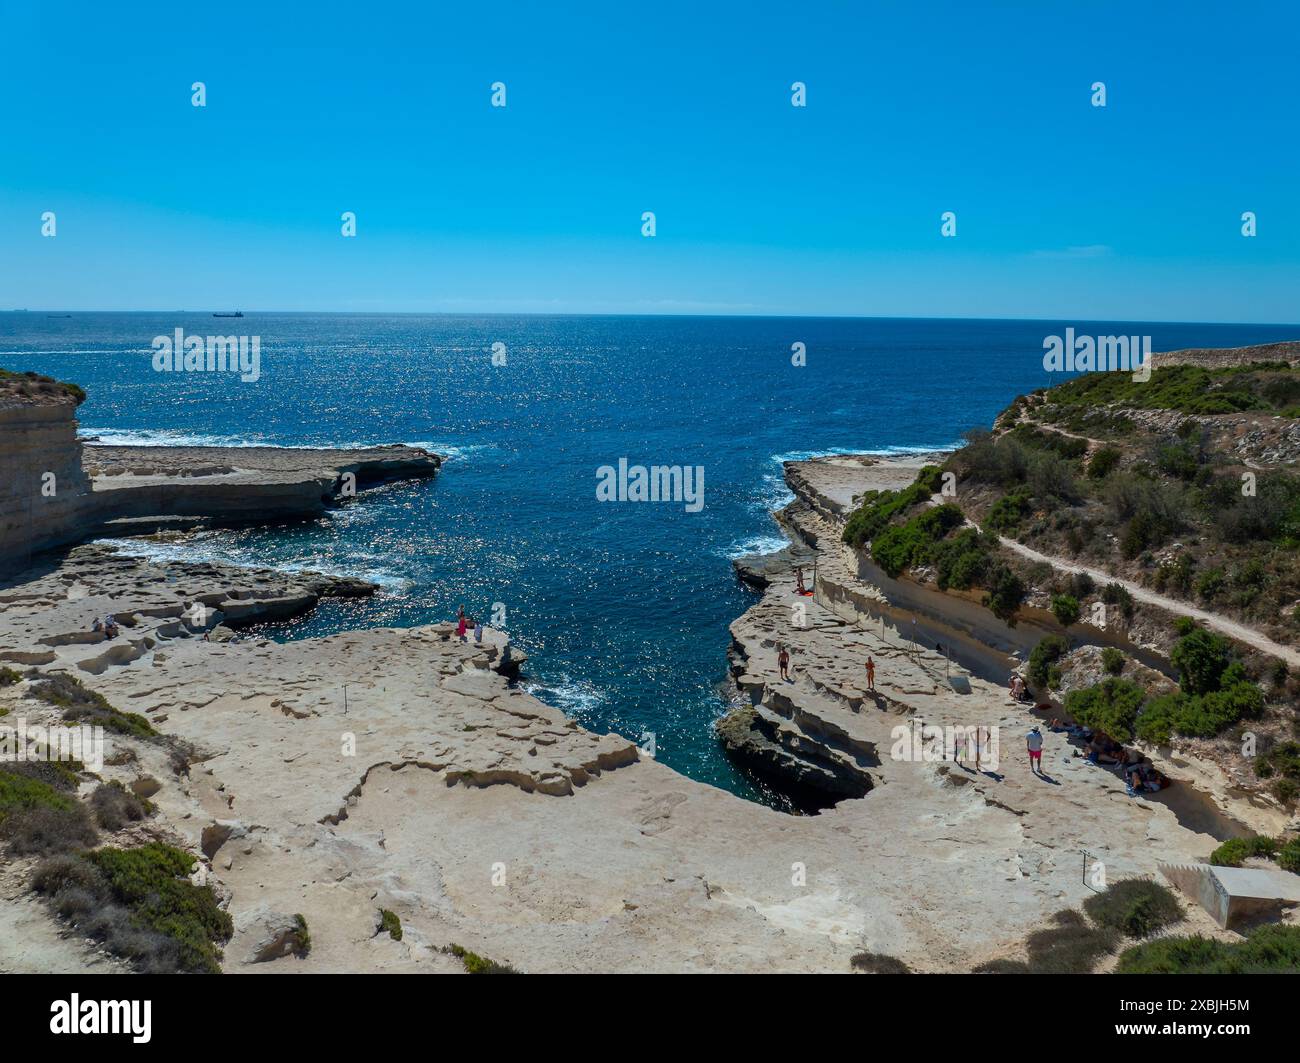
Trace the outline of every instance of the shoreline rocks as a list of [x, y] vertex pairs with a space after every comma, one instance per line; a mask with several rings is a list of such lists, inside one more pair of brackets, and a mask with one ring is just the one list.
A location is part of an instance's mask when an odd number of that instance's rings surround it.
[[0, 405], [0, 569], [9, 573], [27, 566], [35, 555], [103, 533], [127, 535], [199, 525], [219, 526], [313, 519], [366, 487], [391, 480], [431, 478], [439, 472], [443, 458], [425, 450], [398, 444], [350, 449], [251, 447], [131, 447], [84, 443], [77, 436], [76, 403], [8, 395]]

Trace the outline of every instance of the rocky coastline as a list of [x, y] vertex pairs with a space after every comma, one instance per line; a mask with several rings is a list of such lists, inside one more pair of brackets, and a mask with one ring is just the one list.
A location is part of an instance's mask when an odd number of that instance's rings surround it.
[[[593, 734], [511, 682], [523, 660], [499, 631], [461, 640], [450, 622], [411, 629], [373, 629], [278, 644], [258, 635], [257, 622], [311, 610], [323, 597], [372, 593], [364, 581], [135, 558], [97, 543], [45, 552], [0, 584], [0, 665], [19, 677], [0, 685], [0, 713], [35, 724], [58, 724], [60, 709], [33, 694], [50, 676], [66, 675], [149, 729], [110, 735], [103, 769], [78, 776], [81, 799], [104, 782], [149, 795], [150, 814], [100, 838], [120, 847], [157, 839], [185, 850], [233, 923], [221, 962], [224, 972], [461, 972], [458, 947], [526, 971], [846, 971], [861, 950], [895, 957], [917, 971], [961, 971], [1023, 950], [1024, 928], [1087, 895], [1078, 873], [1081, 851], [1100, 854], [1117, 877], [1150, 874], [1158, 862], [1203, 859], [1231, 827], [1212, 807], [1129, 799], [1116, 779], [1053, 745], [1046, 764], [1059, 787], [1029, 779], [1010, 738], [996, 772], [895, 754], [900, 726], [986, 722], [1016, 736], [1032, 717], [995, 683], [906, 636], [887, 608], [882, 629], [864, 621], [851, 594], [870, 596], [835, 529], [865, 475], [893, 484], [909, 476], [907, 463], [841, 458], [787, 469], [799, 496], [781, 519], [799, 538], [783, 559], [753, 569], [767, 584], [761, 601], [733, 624], [732, 672], [750, 704], [721, 725], [730, 747], [756, 771], [804, 788], [819, 815], [788, 815], [676, 774], [622, 736]], [[84, 461], [83, 517], [40, 535], [84, 537], [122, 509], [93, 499], [119, 491], [153, 499], [139, 519], [227, 520], [252, 515], [231, 496], [258, 481], [304, 515], [332, 505], [344, 474], [420, 475], [436, 468], [435, 456], [399, 450], [267, 453], [90, 447], [60, 456], [71, 480]], [[122, 963], [66, 925], [31, 892], [34, 857], [0, 860], [0, 970], [80, 971]], [[793, 626], [794, 562], [815, 559], [818, 591]], [[310, 929], [310, 954], [281, 947], [299, 924]], [[792, 647], [793, 682], [777, 675], [776, 644]], [[861, 665], [869, 652], [879, 665], [875, 692], [866, 690]], [[107, 614], [121, 626], [115, 639], [93, 628]], [[401, 939], [380, 931], [390, 917], [401, 924]]]

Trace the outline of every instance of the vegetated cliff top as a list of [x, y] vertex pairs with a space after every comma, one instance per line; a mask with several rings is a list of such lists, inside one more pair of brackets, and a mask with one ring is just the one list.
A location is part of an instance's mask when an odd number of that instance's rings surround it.
[[975, 432], [949, 462], [959, 477], [959, 503], [972, 519], [1039, 552], [1095, 567], [1253, 625], [1281, 643], [1294, 643], [1300, 634], [1300, 433], [1300, 369], [1281, 360], [1208, 367], [1197, 364], [1157, 364], [1147, 382], [1122, 372], [1091, 373], [1017, 399], [999, 418], [992, 432]]
[[32, 372], [17, 373], [0, 368], [0, 405], [57, 405], [68, 404], [79, 406], [86, 398], [85, 392], [76, 384], [61, 382], [49, 377]]
[[[1134, 643], [1165, 656], [1180, 676], [1178, 691], [1166, 695], [1123, 678], [1124, 656], [1115, 653], [1109, 677], [1066, 703], [1068, 713], [1109, 733], [1165, 745], [1176, 734], [1254, 785], [1269, 785], [1276, 799], [1290, 807], [1300, 795], [1300, 677], [1292, 661], [1300, 631], [1300, 367], [1283, 360], [1169, 365], [1158, 360], [1149, 380], [1134, 380], [1130, 372], [1095, 372], [1016, 399], [988, 431], [971, 431], [965, 445], [902, 491], [868, 491], [846, 525], [844, 537], [893, 577], [906, 570], [945, 589], [980, 591], [984, 605], [1010, 624], [1027, 610], [1050, 611], [1060, 626], [1086, 642], [1079, 624], [1102, 602]], [[1253, 782], [1244, 773], [1240, 730], [1247, 725], [1259, 742]], [[1056, 690], [1048, 666], [1032, 682]], [[1068, 641], [1058, 638], [1057, 658], [1069, 651]]]

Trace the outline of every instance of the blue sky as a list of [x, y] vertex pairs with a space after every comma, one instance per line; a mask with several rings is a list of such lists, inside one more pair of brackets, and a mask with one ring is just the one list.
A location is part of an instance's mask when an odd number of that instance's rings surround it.
[[[0, 308], [735, 313], [1300, 322], [1300, 84], [1293, 73], [1300, 20], [1291, 4], [995, 3], [477, 4], [0, 4]], [[957, 212], [957, 238], [940, 237], [940, 214]], [[342, 211], [357, 212], [357, 238], [339, 235]], [[506, 82], [508, 107], [490, 107], [490, 84]], [[1244, 210], [1258, 214], [1259, 236], [1239, 235]], [[808, 107], [791, 107], [790, 84], [806, 82]], [[40, 215], [55, 210], [59, 235], [41, 237]], [[191, 82], [206, 82], [207, 107], [191, 107]], [[1106, 82], [1107, 108], [1090, 106], [1091, 84]], [[640, 236], [644, 210], [657, 213], [658, 235]]]

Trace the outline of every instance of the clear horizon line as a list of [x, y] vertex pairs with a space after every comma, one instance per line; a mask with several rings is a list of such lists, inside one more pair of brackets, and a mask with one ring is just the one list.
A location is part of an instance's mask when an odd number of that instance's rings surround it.
[[1124, 324], [1249, 326], [1298, 329], [1296, 341], [1300, 341], [1300, 322], [1144, 319], [1057, 315], [1050, 317], [1031, 316], [1025, 317], [938, 315], [889, 315], [853, 314], [677, 312], [505, 311], [331, 310], [265, 309], [215, 311], [209, 310], [142, 308], [125, 309], [57, 308], [40, 307], [0, 309], [0, 314], [187, 314], [204, 315], [242, 313], [245, 317], [251, 314], [377, 317], [490, 317], [495, 316], [551, 318], [633, 318], [656, 317], [668, 318], [905, 321], [1033, 322], [1050, 323], [1067, 320]]

